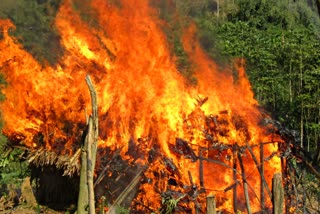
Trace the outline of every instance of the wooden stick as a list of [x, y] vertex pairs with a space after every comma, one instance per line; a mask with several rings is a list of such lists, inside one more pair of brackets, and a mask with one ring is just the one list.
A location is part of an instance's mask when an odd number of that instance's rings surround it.
[[218, 161], [213, 159], [202, 157], [200, 158], [199, 156], [199, 159], [206, 160], [204, 161], [215, 163], [223, 166], [232, 170], [237, 174], [241, 175], [241, 173], [234, 168], [228, 165], [221, 161]]
[[101, 199], [100, 204], [100, 214], [105, 214], [104, 210], [106, 198], [107, 197], [103, 196], [99, 199]]
[[107, 169], [110, 167], [110, 164], [114, 158], [120, 154], [120, 149], [116, 150], [116, 151], [111, 159], [105, 166], [95, 181], [94, 186], [95, 187], [100, 183], [105, 176], [106, 174]]
[[92, 108], [92, 114], [89, 118], [89, 126], [88, 133], [86, 139], [87, 141], [88, 139], [87, 156], [87, 178], [88, 186], [89, 206], [89, 213], [91, 214], [95, 214], [95, 206], [94, 185], [94, 172], [96, 159], [96, 155], [98, 139], [98, 113], [97, 100], [96, 93], [89, 75], [87, 75], [85, 79], [89, 89], [91, 98]]
[[[235, 171], [233, 171], [233, 178], [235, 185], [233, 189], [233, 201], [234, 213], [237, 213], [237, 208], [238, 210], [237, 203], [237, 188], [238, 184], [237, 175]], [[233, 167], [236, 171], [237, 165], [236, 151], [233, 151]]]
[[312, 165], [312, 163], [307, 161], [303, 160], [306, 165], [311, 171], [311, 173], [312, 171], [314, 175], [320, 180], [320, 174]]
[[203, 169], [203, 161], [201, 157], [202, 157], [202, 150], [200, 147], [199, 152], [199, 172], [200, 188], [200, 192], [205, 192], [204, 182]]
[[193, 186], [194, 186], [192, 175], [190, 171], [188, 171], [189, 181], [192, 187]]
[[121, 193], [112, 205], [108, 211], [107, 214], [115, 214], [116, 212], [116, 207], [120, 205], [126, 198], [130, 193], [137, 185], [138, 184], [141, 177], [141, 175], [145, 168], [140, 168], [136, 175], [129, 184]]
[[238, 158], [242, 174], [243, 185], [245, 198], [246, 202], [246, 205], [248, 213], [249, 214], [253, 213], [251, 212], [250, 201], [248, 191], [248, 185], [246, 180], [246, 176], [243, 163], [242, 158], [240, 153], [238, 151], [237, 155], [238, 153]]
[[[283, 177], [283, 178], [287, 178], [290, 175], [291, 180], [290, 183], [292, 182], [292, 187], [295, 191], [296, 202], [298, 201], [298, 195], [294, 180], [292, 180], [296, 178], [295, 177], [292, 173], [294, 173], [295, 169], [291, 171], [287, 162], [287, 159], [283, 157], [281, 157], [281, 169]], [[284, 205], [285, 213], [289, 213], [289, 209], [290, 209], [293, 198], [293, 195], [287, 195], [286, 198]], [[288, 193], [291, 185], [287, 179], [283, 179], [284, 190], [284, 194]], [[297, 210], [298, 208], [298, 203], [295, 203], [296, 205]]]
[[216, 211], [216, 205], [215, 196], [213, 195], [209, 195], [211, 196], [207, 196], [206, 200], [207, 206], [207, 210], [206, 214], [214, 214], [218, 213]]
[[[246, 142], [248, 150], [251, 155], [254, 162], [258, 168], [260, 175], [260, 177], [263, 183], [263, 186], [266, 190], [271, 200], [272, 197], [271, 190], [270, 190], [268, 185], [265, 179], [264, 172], [264, 161], [263, 148], [263, 144], [260, 144], [260, 165], [256, 157], [253, 152], [251, 146], [247, 143]], [[264, 192], [264, 190], [260, 191], [263, 192]], [[261, 150], [262, 148], [262, 152]], [[262, 200], [261, 201], [262, 203]]]
[[264, 213], [265, 207], [265, 201], [264, 188], [266, 188], [268, 192], [268, 188], [269, 189], [267, 184], [266, 183], [264, 173], [264, 147], [261, 143], [260, 148], [260, 167], [258, 167], [260, 174], [260, 196], [261, 204], [260, 202], [261, 208], [262, 213]]
[[81, 152], [81, 166], [80, 173], [79, 192], [77, 206], [77, 214], [87, 214], [87, 207], [89, 203], [88, 200], [89, 200], [88, 195], [87, 176], [87, 152], [88, 142], [86, 139], [84, 142], [84, 145], [82, 145]]
[[284, 191], [282, 183], [282, 178], [281, 173], [278, 173], [274, 175], [273, 180], [273, 184], [272, 188], [273, 192], [273, 213], [276, 214], [280, 214], [284, 213]]
[[93, 130], [94, 132], [92, 138], [93, 136], [93, 143], [91, 147], [92, 151], [92, 158], [93, 168], [94, 170], [96, 159], [96, 154], [98, 139], [99, 134], [98, 131], [98, 106], [96, 92], [94, 88], [91, 80], [89, 75], [86, 76], [86, 81], [90, 92], [92, 107], [92, 115], [91, 115], [93, 122]]
[[97, 145], [98, 137], [98, 111], [96, 93], [89, 75], [87, 75], [85, 79], [89, 89], [91, 98], [92, 110], [92, 114], [87, 121], [88, 121], [88, 129], [87, 133], [85, 137], [84, 144], [82, 147], [81, 156], [81, 161], [80, 180], [78, 202], [77, 213], [80, 214], [88, 213], [87, 211], [87, 207], [89, 204], [89, 214], [95, 214], [95, 206], [94, 189], [93, 180], [96, 158]]
[[93, 154], [92, 147], [93, 141], [93, 121], [92, 117], [89, 117], [89, 129], [88, 134], [86, 138], [87, 143], [87, 184], [88, 188], [89, 208], [89, 212], [90, 214], [94, 214], [95, 212], [95, 203], [93, 183], [94, 169]]

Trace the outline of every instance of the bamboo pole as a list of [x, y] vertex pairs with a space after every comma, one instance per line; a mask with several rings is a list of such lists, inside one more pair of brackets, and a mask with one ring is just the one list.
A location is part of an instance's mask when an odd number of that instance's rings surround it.
[[282, 178], [281, 173], [278, 173], [274, 175], [273, 180], [273, 184], [272, 188], [273, 192], [273, 213], [276, 214], [283, 214], [284, 212], [284, 191], [282, 183]]
[[93, 137], [93, 122], [92, 117], [89, 117], [89, 129], [88, 134], [86, 138], [87, 144], [87, 180], [88, 196], [89, 208], [89, 212], [90, 214], [94, 214], [95, 212], [95, 201], [94, 194], [93, 179], [94, 173], [94, 165], [95, 165], [93, 161], [92, 147], [91, 147], [93, 143], [92, 141]]
[[88, 128], [81, 154], [81, 161], [80, 180], [78, 200], [77, 214], [81, 214], [88, 213], [87, 206], [89, 206], [89, 213], [94, 214], [95, 212], [94, 183], [93, 185], [94, 175], [94, 171], [95, 167], [97, 146], [98, 136], [98, 110], [96, 93], [89, 75], [87, 75], [85, 79], [89, 89], [91, 98], [92, 110], [92, 115], [87, 120], [88, 124]]
[[216, 205], [215, 196], [213, 195], [209, 195], [208, 197], [207, 195], [206, 201], [207, 205], [207, 209], [206, 214], [214, 214], [218, 213], [216, 211]]
[[79, 192], [77, 206], [77, 214], [87, 214], [87, 207], [89, 203], [88, 200], [89, 200], [88, 196], [87, 177], [87, 146], [88, 142], [89, 141], [85, 140], [81, 150], [81, 162], [80, 177]]
[[87, 137], [88, 137], [87, 169], [88, 194], [89, 198], [89, 213], [91, 214], [95, 214], [95, 206], [94, 185], [94, 172], [96, 159], [96, 155], [98, 139], [98, 110], [96, 93], [89, 75], [87, 75], [85, 79], [89, 89], [91, 98], [92, 110], [92, 114], [89, 118], [89, 128]]

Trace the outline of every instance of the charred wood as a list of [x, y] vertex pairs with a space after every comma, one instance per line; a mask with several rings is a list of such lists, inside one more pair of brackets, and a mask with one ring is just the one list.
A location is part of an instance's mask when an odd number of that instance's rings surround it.
[[101, 171], [94, 184], [94, 187], [100, 183], [106, 175], [108, 173], [106, 173], [108, 169], [109, 168], [112, 161], [113, 160], [120, 154], [120, 150], [117, 150], [114, 154], [112, 158], [104, 167]]
[[129, 184], [122, 192], [115, 201], [108, 211], [108, 214], [111, 214], [116, 213], [115, 208], [120, 205], [126, 198], [137, 185], [138, 185], [141, 178], [141, 175], [145, 168], [140, 168], [136, 175]]
[[209, 97], [201, 98], [199, 97], [195, 100], [197, 101], [197, 105], [200, 107], [207, 102], [208, 98]]
[[230, 185], [223, 190], [225, 192], [227, 192], [233, 189], [235, 190], [234, 197], [234, 199], [236, 199], [236, 195], [237, 197], [236, 192], [237, 185], [241, 184], [240, 183], [237, 179], [236, 181], [236, 176], [234, 179], [234, 183]]
[[201, 159], [202, 155], [202, 152], [203, 154], [201, 147], [199, 150], [199, 176], [200, 186], [200, 190], [201, 194], [203, 192], [205, 192], [204, 182], [203, 167], [203, 160]]
[[171, 151], [172, 151], [177, 155], [181, 156], [181, 155], [188, 159], [190, 159], [194, 162], [197, 161], [197, 157], [195, 153], [191, 147], [190, 147], [188, 142], [180, 138], [176, 138], [176, 142], [175, 145], [170, 145], [169, 147]]
[[179, 170], [172, 160], [172, 159], [165, 157], [162, 158], [164, 165], [165, 165], [167, 170], [172, 174], [170, 175], [175, 175], [179, 177], [180, 179], [181, 175], [181, 174]]

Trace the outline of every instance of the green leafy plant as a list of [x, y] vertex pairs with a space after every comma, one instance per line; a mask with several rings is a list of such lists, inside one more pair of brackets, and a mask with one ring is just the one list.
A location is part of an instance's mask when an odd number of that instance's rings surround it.
[[181, 199], [185, 197], [185, 194], [180, 195], [179, 197], [175, 198], [170, 195], [165, 194], [163, 195], [162, 196], [161, 206], [160, 213], [163, 214], [170, 214], [174, 213], [174, 211], [177, 206], [177, 205]]

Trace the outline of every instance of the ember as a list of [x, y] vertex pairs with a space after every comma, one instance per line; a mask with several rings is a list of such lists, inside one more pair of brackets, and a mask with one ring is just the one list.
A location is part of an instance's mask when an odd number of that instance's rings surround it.
[[[183, 213], [206, 212], [206, 196], [215, 195], [218, 210], [230, 212], [247, 210], [245, 204], [251, 207], [252, 212], [260, 212], [260, 185], [258, 181], [262, 173], [258, 165], [264, 165], [264, 175], [266, 184], [270, 189], [273, 174], [281, 171], [280, 159], [277, 155], [278, 149], [276, 139], [265, 127], [259, 125], [264, 116], [259, 111], [244, 70], [244, 62], [240, 60], [234, 65], [239, 74], [236, 82], [232, 75], [231, 68], [221, 71], [217, 66], [203, 51], [195, 38], [195, 26], [191, 25], [181, 39], [194, 68], [197, 85], [188, 84], [177, 68], [175, 60], [172, 56], [155, 9], [143, 1], [121, 0], [121, 8], [107, 1], [97, 0], [91, 3], [97, 20], [94, 27], [82, 20], [79, 14], [73, 9], [71, 1], [65, 0], [57, 15], [55, 24], [60, 33], [66, 52], [55, 67], [41, 65], [12, 38], [8, 34], [8, 30], [15, 27], [10, 21], [4, 20], [0, 21], [0, 28], [4, 33], [4, 38], [0, 42], [0, 49], [7, 54], [0, 55], [0, 67], [9, 85], [3, 91], [7, 99], [1, 106], [5, 122], [4, 133], [14, 142], [22, 144], [30, 148], [39, 148], [54, 152], [61, 156], [69, 155], [74, 157], [79, 148], [86, 122], [84, 111], [90, 112], [90, 97], [84, 81], [86, 74], [90, 74], [95, 84], [99, 102], [99, 154], [97, 158], [96, 187], [98, 197], [107, 195], [108, 203], [122, 203], [129, 190], [124, 186], [132, 187], [134, 196], [124, 203], [134, 211], [146, 213], [172, 209], [165, 204], [172, 199], [176, 202], [175, 211]], [[271, 209], [271, 197], [265, 197], [265, 207]], [[260, 154], [260, 143], [263, 147], [263, 155]], [[256, 164], [253, 157], [261, 162]], [[138, 172], [138, 177], [134, 177], [134, 172]]]

